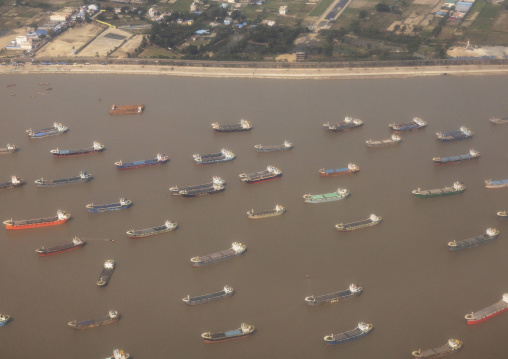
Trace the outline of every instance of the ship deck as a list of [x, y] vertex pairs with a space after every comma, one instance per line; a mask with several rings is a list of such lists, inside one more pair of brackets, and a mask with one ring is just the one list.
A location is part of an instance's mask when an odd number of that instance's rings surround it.
[[487, 234], [482, 234], [484, 235], [477, 236], [473, 238], [465, 239], [467, 240], [458, 241], [456, 242], [459, 247], [463, 246], [466, 247], [476, 244], [479, 244], [486, 241], [486, 240], [493, 239]]
[[332, 300], [346, 296], [351, 294], [350, 290], [348, 288], [348, 290], [336, 292], [318, 296], [315, 296], [314, 298], [316, 302], [328, 302]]
[[184, 187], [178, 190], [180, 191], [184, 190], [189, 191], [198, 190], [208, 188], [213, 188], [213, 184], [212, 182], [210, 183], [203, 184], [197, 185], [195, 185]]
[[185, 194], [184, 192], [183, 195], [190, 196], [195, 196], [201, 194], [206, 194], [215, 192], [224, 189], [224, 187], [220, 187], [222, 188], [218, 190], [216, 189], [212, 186], [208, 187], [205, 187], [197, 189], [185, 190]]
[[373, 223], [373, 221], [369, 218], [370, 219], [366, 219], [359, 221], [353, 222], [346, 224], [344, 224], [342, 225], [344, 229], [351, 229], [360, 226], [362, 226]]
[[158, 232], [164, 230], [165, 230], [168, 228], [164, 225], [156, 227], [155, 227], [143, 229], [138, 230], [134, 230], [133, 233], [135, 235], [140, 235], [149, 234], [154, 232]]
[[363, 333], [359, 328], [355, 328], [355, 329], [345, 332], [333, 335], [334, 340], [338, 342], [352, 339], [362, 334]]
[[229, 257], [233, 255], [235, 255], [235, 251], [231, 248], [225, 250], [210, 254], [202, 256], [199, 257], [200, 261], [205, 263], [208, 262], [212, 262], [221, 259]]
[[436, 348], [427, 349], [421, 351], [421, 357], [425, 358], [429, 357], [440, 356], [452, 351], [451, 347], [447, 344], [444, 345]]
[[465, 160], [470, 159], [473, 157], [469, 154], [465, 154], [467, 155], [460, 155], [448, 157], [441, 158], [440, 161], [441, 162], [451, 162]]
[[58, 220], [58, 217], [50, 217], [46, 218], [37, 219], [21, 220], [17, 220], [13, 221], [13, 225], [24, 225], [33, 224], [44, 223], [53, 222]]
[[224, 290], [222, 291], [203, 295], [189, 298], [189, 302], [197, 302], [206, 301], [212, 299], [221, 297], [225, 295], [226, 294]]
[[325, 169], [324, 172], [326, 174], [331, 174], [341, 172], [347, 172], [348, 170], [348, 168], [340, 168], [338, 169]]
[[271, 178], [277, 175], [269, 171], [266, 170], [264, 171], [249, 174], [248, 173], [247, 178], [249, 181], [256, 181]]
[[277, 213], [277, 211], [273, 209], [271, 210], [259, 211], [255, 211], [249, 212], [250, 215], [255, 216], [261, 216], [275, 214]]
[[103, 323], [111, 320], [111, 318], [108, 314], [107, 316], [81, 321], [76, 322], [76, 325], [79, 326], [89, 326], [91, 325]]
[[503, 301], [500, 301], [496, 303], [473, 313], [472, 316], [475, 318], [482, 318], [494, 313], [507, 307], [508, 307], [508, 303], [507, 303]]
[[226, 124], [224, 125], [219, 125], [219, 127], [215, 130], [222, 131], [234, 131], [243, 130], [243, 128], [241, 124]]

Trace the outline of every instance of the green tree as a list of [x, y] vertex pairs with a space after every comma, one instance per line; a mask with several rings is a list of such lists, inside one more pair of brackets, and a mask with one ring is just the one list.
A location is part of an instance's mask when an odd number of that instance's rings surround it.
[[375, 7], [378, 12], [390, 12], [390, 8], [387, 4], [379, 3], [375, 5]]
[[365, 19], [368, 15], [368, 11], [366, 10], [360, 10], [359, 13], [359, 18], [361, 19]]

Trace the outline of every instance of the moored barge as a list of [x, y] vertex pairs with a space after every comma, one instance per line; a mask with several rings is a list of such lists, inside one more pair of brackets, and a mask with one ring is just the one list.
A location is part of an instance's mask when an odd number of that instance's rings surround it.
[[417, 130], [423, 128], [427, 126], [427, 123], [421, 119], [417, 117], [414, 117], [412, 121], [404, 123], [398, 124], [394, 124], [396, 123], [389, 124], [389, 127], [393, 130], [397, 132], [401, 132]]
[[142, 238], [151, 236], [171, 231], [175, 230], [178, 226], [178, 224], [174, 222], [167, 220], [166, 220], [164, 224], [161, 226], [154, 227], [138, 230], [130, 230], [126, 232], [130, 239], [131, 238]]
[[17, 176], [11, 176], [11, 181], [7, 182], [0, 183], [0, 190], [7, 189], [9, 189], [22, 186], [23, 185], [25, 181]]
[[501, 211], [497, 212], [498, 219], [503, 220], [508, 220], [508, 211]]
[[473, 149], [470, 149], [469, 153], [467, 154], [448, 157], [434, 157], [433, 160], [434, 161], [436, 165], [445, 164], [450, 164], [457, 163], [468, 160], [475, 159], [479, 158], [480, 154], [479, 152]]
[[13, 220], [11, 219], [3, 222], [7, 229], [17, 230], [20, 229], [26, 229], [57, 225], [67, 222], [70, 218], [70, 214], [69, 214], [64, 211], [58, 210], [56, 216], [52, 217], [42, 218], [38, 219], [20, 220]]
[[17, 147], [15, 145], [11, 144], [7, 144], [7, 146], [3, 148], [0, 148], [0, 154], [6, 154], [13, 153], [17, 151]]
[[455, 339], [449, 339], [447, 343], [442, 346], [435, 348], [423, 350], [420, 349], [412, 352], [412, 355], [416, 358], [435, 358], [447, 355], [452, 353], [460, 349], [463, 345], [462, 341]]
[[93, 179], [92, 175], [86, 172], [81, 171], [78, 176], [74, 177], [59, 179], [49, 180], [45, 180], [42, 178], [35, 181], [37, 187], [55, 187], [65, 185], [82, 183], [87, 182]]
[[400, 143], [403, 140], [400, 136], [393, 134], [390, 139], [380, 140], [370, 140], [366, 141], [367, 146], [371, 148], [378, 147], [383, 147], [393, 145]]
[[487, 320], [504, 312], [508, 310], [508, 293], [505, 293], [500, 301], [494, 304], [480, 310], [466, 315], [465, 318], [467, 320], [467, 324], [471, 325], [472, 324], [476, 324]]
[[281, 214], [285, 213], [285, 208], [281, 205], [277, 204], [274, 209], [270, 210], [260, 211], [255, 212], [253, 208], [252, 210], [247, 212], [248, 218], [253, 219], [257, 219], [269, 217], [283, 215]]
[[144, 104], [136, 105], [121, 105], [117, 106], [113, 104], [110, 109], [109, 114], [110, 112], [110, 115], [133, 114], [142, 114], [145, 108]]
[[313, 306], [328, 303], [334, 303], [344, 299], [359, 295], [362, 292], [363, 288], [358, 286], [354, 283], [349, 286], [347, 290], [337, 292], [323, 295], [319, 296], [311, 296], [304, 298], [307, 305]]
[[78, 237], [74, 237], [72, 241], [72, 242], [52, 247], [48, 248], [43, 247], [39, 249], [36, 249], [36, 253], [40, 256], [46, 256], [51, 255], [84, 247], [86, 244], [86, 242], [82, 240]]
[[448, 142], [464, 140], [465, 139], [470, 138], [473, 136], [473, 132], [465, 126], [461, 126], [458, 131], [454, 131], [445, 133], [439, 132], [436, 133], [438, 139], [442, 142]]
[[128, 200], [129, 199], [120, 198], [119, 202], [115, 203], [99, 205], [91, 204], [86, 205], [88, 212], [96, 213], [113, 211], [126, 209], [132, 205], [132, 201]]
[[323, 124], [324, 129], [328, 131], [331, 131], [336, 132], [349, 130], [358, 127], [362, 126], [364, 123], [362, 120], [346, 116], [343, 122], [341, 122], [333, 124], [327, 123]]
[[453, 195], [462, 193], [467, 189], [463, 183], [455, 181], [452, 187], [446, 187], [439, 189], [425, 190], [421, 190], [419, 187], [417, 190], [413, 190], [412, 193], [416, 198], [425, 198], [440, 197]]
[[8, 323], [11, 318], [9, 315], [4, 314], [0, 314], [0, 327], [3, 326]]
[[350, 191], [346, 189], [338, 188], [337, 191], [330, 193], [320, 194], [314, 195], [310, 194], [306, 194], [303, 196], [305, 204], [306, 203], [321, 203], [333, 201], [341, 200], [348, 197], [350, 195]]
[[55, 135], [60, 135], [58, 134], [64, 133], [68, 131], [68, 127], [65, 126], [60, 123], [55, 122], [52, 127], [39, 130], [33, 131], [30, 129], [26, 131], [29, 137], [32, 138], [42, 138]]
[[500, 232], [493, 228], [488, 228], [484, 234], [475, 237], [460, 241], [452, 241], [448, 243], [449, 249], [451, 251], [456, 251], [480, 245], [488, 242], [498, 237]]
[[503, 117], [505, 118], [492, 118], [488, 121], [490, 121], [490, 123], [495, 124], [504, 124], [508, 123], [508, 117]]
[[194, 161], [198, 164], [202, 165], [207, 164], [211, 164], [215, 163], [231, 161], [231, 160], [235, 159], [236, 155], [231, 151], [225, 148], [223, 148], [219, 153], [209, 154], [204, 155], [196, 154], [193, 155]]
[[382, 217], [378, 216], [374, 214], [371, 214], [369, 218], [359, 221], [353, 222], [346, 224], [340, 223], [335, 226], [337, 230], [342, 232], [345, 231], [351, 231], [356, 230], [367, 227], [373, 226], [378, 224], [382, 222]]
[[215, 176], [212, 178], [212, 182], [204, 184], [188, 186], [180, 188], [177, 186], [171, 187], [169, 190], [173, 196], [180, 196], [182, 191], [189, 193], [198, 190], [203, 190], [207, 189], [212, 188], [215, 186], [225, 185], [225, 182], [221, 177]]
[[238, 124], [229, 124], [221, 125], [217, 123], [212, 123], [212, 128], [217, 132], [234, 132], [247, 131], [252, 129], [252, 126], [249, 121], [243, 119], [242, 118]]
[[268, 166], [266, 170], [254, 173], [248, 174], [240, 174], [239, 176], [243, 182], [250, 183], [255, 183], [262, 182], [274, 179], [282, 176], [282, 172], [281, 170], [277, 168], [272, 166]]
[[90, 154], [97, 153], [103, 151], [105, 147], [100, 143], [96, 141], [94, 141], [92, 147], [72, 150], [73, 149], [62, 150], [56, 149], [50, 150], [54, 157], [69, 157]]
[[331, 345], [343, 343], [349, 341], [355, 340], [365, 336], [371, 332], [373, 328], [372, 324], [364, 322], [360, 322], [357, 327], [351, 330], [341, 333], [328, 335], [324, 337], [326, 344]]
[[346, 168], [332, 169], [320, 169], [319, 172], [320, 176], [327, 176], [325, 177], [334, 176], [338, 176], [352, 174], [357, 172], [361, 169], [358, 168], [360, 167], [355, 164], [351, 163], [350, 162]]
[[485, 188], [491, 188], [489, 189], [495, 188], [499, 188], [508, 187], [508, 179], [504, 180], [496, 180], [498, 181], [486, 180], [485, 183]]
[[130, 358], [130, 354], [128, 353], [126, 353], [122, 350], [116, 349], [114, 350], [113, 351], [113, 356], [105, 358], [106, 359], [128, 359]]
[[186, 304], [191, 305], [197, 305], [206, 303], [219, 300], [233, 295], [234, 293], [234, 289], [226, 285], [221, 291], [204, 295], [194, 297], [190, 297], [189, 295], [185, 298], [182, 299]]
[[97, 285], [101, 287], [102, 287], [108, 284], [115, 268], [115, 264], [114, 260], [106, 260], [104, 264], [103, 269], [100, 276], [98, 282], [97, 280]]
[[183, 197], [199, 197], [208, 195], [221, 192], [225, 190], [225, 186], [223, 185], [214, 184], [210, 187], [206, 187], [198, 189], [187, 189], [181, 190], [179, 191], [179, 195]]
[[76, 329], [86, 329], [100, 326], [116, 322], [120, 319], [119, 313], [115, 310], [109, 310], [108, 315], [98, 318], [88, 320], [80, 321], [75, 320], [68, 323], [68, 325]]
[[204, 333], [201, 335], [205, 343], [215, 343], [244, 338], [254, 333], [255, 329], [253, 325], [242, 323], [240, 328], [224, 332], [213, 333], [209, 332]]
[[294, 147], [293, 144], [286, 140], [285, 140], [283, 144], [281, 145], [266, 145], [264, 146], [260, 144], [254, 146], [256, 152], [274, 152], [279, 151], [290, 150]]
[[165, 155], [161, 154], [157, 154], [156, 158], [154, 159], [136, 161], [127, 163], [123, 163], [121, 160], [117, 162], [115, 162], [116, 168], [120, 170], [131, 169], [143, 167], [152, 166], [166, 163], [169, 161], [169, 157]]
[[241, 243], [237, 242], [233, 242], [231, 248], [221, 251], [203, 256], [199, 256], [191, 258], [192, 265], [195, 267], [199, 267], [204, 266], [221, 261], [243, 254], [246, 250], [246, 246]]

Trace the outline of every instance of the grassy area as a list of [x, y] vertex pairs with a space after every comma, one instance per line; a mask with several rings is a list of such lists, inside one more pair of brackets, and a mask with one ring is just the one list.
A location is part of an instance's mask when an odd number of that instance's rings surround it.
[[321, 0], [321, 2], [313, 9], [309, 15], [310, 16], [319, 16], [323, 14], [326, 10], [333, 2], [333, 0]]
[[175, 54], [169, 50], [161, 48], [157, 46], [149, 46], [138, 56], [141, 58], [152, 58], [152, 57], [156, 58], [160, 56], [162, 56], [170, 58], [176, 58]]

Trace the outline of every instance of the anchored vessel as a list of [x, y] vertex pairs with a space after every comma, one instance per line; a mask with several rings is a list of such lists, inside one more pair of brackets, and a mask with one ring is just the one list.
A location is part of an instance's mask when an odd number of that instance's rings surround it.
[[461, 126], [458, 131], [454, 131], [445, 133], [439, 132], [436, 133], [438, 139], [443, 142], [449, 142], [463, 140], [469, 138], [473, 136], [473, 132], [469, 129], [463, 126]]
[[500, 232], [497, 230], [492, 228], [488, 228], [484, 234], [471, 238], [461, 241], [452, 241], [448, 243], [449, 249], [451, 251], [456, 251], [480, 245], [488, 242], [493, 239], [497, 238]]
[[435, 348], [423, 350], [417, 350], [412, 352], [412, 355], [416, 358], [435, 358], [447, 355], [452, 353], [461, 348], [463, 344], [462, 341], [455, 339], [449, 339], [445, 345]]
[[508, 187], [508, 179], [506, 180], [500, 180], [496, 181], [488, 180], [485, 181], [486, 185], [484, 186], [487, 188], [497, 188]]
[[357, 230], [363, 228], [372, 226], [378, 224], [382, 221], [382, 217], [378, 216], [374, 214], [371, 214], [369, 218], [359, 221], [346, 224], [340, 223], [335, 226], [338, 231], [350, 231]]
[[196, 154], [193, 155], [194, 161], [198, 164], [212, 164], [214, 163], [225, 162], [233, 160], [236, 156], [233, 152], [227, 149], [223, 148], [219, 153], [209, 154], [204, 155]]
[[249, 121], [243, 119], [242, 118], [238, 124], [229, 124], [221, 125], [217, 123], [212, 123], [212, 128], [217, 132], [234, 132], [247, 131], [252, 129], [252, 126]]
[[508, 117], [503, 117], [505, 118], [491, 118], [489, 121], [493, 124], [504, 124], [508, 123]]
[[199, 256], [191, 258], [192, 265], [195, 267], [199, 267], [204, 266], [221, 261], [225, 260], [244, 253], [247, 247], [241, 243], [237, 242], [233, 242], [231, 248], [221, 251], [203, 256]]
[[17, 176], [11, 176], [11, 181], [9, 182], [0, 183], [0, 190], [5, 189], [9, 189], [17, 187], [19, 187], [24, 184], [24, 180], [22, 179]]
[[268, 166], [266, 170], [254, 173], [248, 174], [240, 174], [239, 176], [243, 182], [250, 183], [255, 183], [262, 182], [274, 179], [282, 176], [282, 172], [277, 168], [272, 166]]
[[479, 152], [473, 149], [471, 149], [468, 154], [461, 155], [448, 157], [434, 157], [433, 160], [434, 161], [436, 165], [443, 164], [449, 164], [456, 163], [468, 160], [479, 158], [480, 154]]
[[79, 248], [81, 248], [86, 245], [86, 242], [85, 242], [78, 237], [74, 237], [72, 241], [72, 242], [48, 248], [41, 247], [43, 248], [39, 249], [36, 249], [36, 253], [40, 256], [46, 256], [63, 252], [68, 251]]
[[370, 140], [366, 141], [367, 146], [370, 147], [382, 147], [397, 144], [401, 142], [403, 140], [400, 136], [393, 134], [390, 139], [380, 140]]
[[106, 212], [120, 210], [126, 209], [132, 205], [132, 203], [129, 199], [120, 198], [119, 202], [115, 203], [99, 205], [91, 204], [85, 205], [88, 210], [88, 211], [93, 213]]
[[488, 319], [498, 315], [507, 310], [508, 310], [508, 293], [505, 293], [500, 301], [476, 312], [471, 313], [466, 315], [465, 318], [467, 320], [467, 324], [474, 324], [482, 322]]
[[212, 333], [208, 332], [201, 335], [205, 343], [215, 343], [244, 338], [254, 333], [255, 329], [253, 325], [242, 323], [240, 328], [224, 332]]
[[52, 127], [39, 130], [33, 131], [30, 129], [26, 131], [29, 137], [32, 138], [41, 138], [56, 135], [67, 132], [69, 128], [65, 126], [60, 123], [55, 122]]
[[303, 196], [305, 204], [306, 203], [320, 203], [340, 200], [345, 198], [349, 196], [350, 194], [350, 190], [338, 188], [336, 192], [322, 194], [314, 195], [310, 194], [306, 194]]
[[503, 220], [508, 220], [508, 211], [501, 211], [497, 212], [498, 219]]
[[113, 356], [105, 358], [106, 359], [128, 359], [130, 358], [130, 354], [128, 353], [126, 353], [122, 350], [116, 349], [114, 350], [113, 351]]
[[394, 124], [396, 123], [389, 124], [389, 127], [393, 130], [399, 132], [417, 130], [423, 128], [427, 126], [426, 122], [419, 118], [415, 117], [412, 121], [404, 123], [398, 124]]
[[110, 115], [133, 114], [139, 114], [143, 113], [145, 107], [144, 104], [136, 105], [123, 105], [117, 106], [113, 104], [110, 109], [109, 114], [110, 112]]
[[362, 120], [346, 116], [343, 122], [332, 124], [329, 123], [323, 124], [324, 129], [329, 131], [333, 131], [335, 132], [349, 130], [363, 125], [364, 123]]
[[190, 297], [189, 295], [185, 298], [182, 299], [186, 304], [191, 305], [197, 305], [206, 303], [222, 299], [233, 295], [234, 293], [234, 289], [226, 285], [221, 291], [195, 297]]
[[214, 184], [210, 187], [205, 187], [197, 189], [184, 189], [179, 191], [179, 195], [183, 197], [198, 197], [216, 193], [221, 192], [225, 190], [225, 186], [221, 184]]
[[87, 320], [81, 321], [77, 321], [75, 320], [68, 323], [68, 325], [77, 329], [86, 329], [100, 326], [116, 322], [120, 319], [120, 316], [116, 310], [110, 310], [106, 316], [94, 319]]
[[359, 322], [357, 327], [351, 330], [341, 333], [337, 334], [333, 334], [325, 336], [324, 339], [328, 345], [338, 344], [349, 341], [355, 340], [365, 336], [371, 332], [373, 328], [373, 324], [363, 322]]
[[97, 153], [103, 151], [105, 147], [100, 143], [96, 141], [94, 141], [92, 147], [73, 150], [72, 149], [62, 150], [57, 149], [51, 150], [50, 151], [53, 155], [55, 157], [69, 157], [90, 154]]
[[344, 299], [359, 295], [363, 291], [362, 287], [360, 287], [353, 283], [349, 287], [347, 290], [337, 292], [323, 295], [319, 296], [311, 296], [304, 298], [307, 305], [313, 306], [328, 303], [334, 303]]
[[42, 218], [38, 219], [20, 220], [16, 221], [11, 219], [3, 222], [7, 229], [14, 229], [12, 230], [21, 229], [25, 229], [57, 225], [67, 222], [70, 218], [70, 214], [69, 214], [64, 211], [58, 210], [55, 217]]
[[0, 315], [0, 327], [5, 325], [9, 321], [11, 317], [9, 315], [1, 314]]
[[17, 151], [17, 147], [15, 145], [11, 144], [6, 144], [8, 145], [4, 148], [0, 148], [0, 154], [6, 154], [13, 153]]
[[136, 161], [127, 163], [123, 163], [121, 160], [117, 162], [115, 162], [116, 167], [120, 170], [137, 168], [142, 167], [144, 167], [156, 165], [167, 163], [169, 161], [169, 157], [165, 155], [161, 154], [157, 154], [156, 158], [155, 159]]
[[164, 224], [161, 226], [154, 227], [138, 230], [130, 230], [126, 232], [130, 239], [131, 238], [140, 238], [147, 237], [167, 232], [175, 230], [178, 226], [178, 224], [177, 223], [166, 220]]
[[456, 181], [452, 187], [445, 187], [440, 189], [424, 190], [418, 189], [412, 191], [414, 197], [419, 198], [426, 198], [439, 197], [453, 195], [462, 193], [467, 189], [463, 183]]
[[337, 176], [350, 174], [358, 172], [360, 170], [358, 166], [355, 164], [351, 163], [350, 162], [346, 168], [332, 169], [320, 169], [319, 172], [320, 176]]
[[[203, 192], [208, 194], [217, 192], [217, 189], [221, 190], [220, 186], [224, 187], [225, 181], [220, 177], [215, 176], [212, 178], [212, 182], [204, 184], [188, 186], [181, 188], [177, 186], [172, 187], [168, 190], [175, 196], [183, 195], [181, 192], [188, 194]], [[224, 190], [224, 188], [221, 189]]]
[[254, 146], [256, 150], [256, 152], [271, 152], [289, 150], [293, 148], [293, 144], [286, 140], [285, 140], [283, 144], [281, 145], [270, 145], [264, 146], [260, 144]]
[[88, 172], [80, 171], [79, 176], [61, 179], [47, 180], [45, 180], [42, 178], [35, 181], [37, 187], [53, 187], [71, 184], [75, 184], [87, 182], [91, 180], [93, 178], [91, 174], [87, 173]]
[[256, 219], [269, 217], [281, 215], [285, 212], [285, 208], [281, 205], [277, 204], [273, 210], [257, 211], [257, 212], [252, 209], [253, 210], [247, 212], [248, 218], [252, 219]]
[[97, 281], [97, 285], [101, 287], [107, 285], [109, 282], [113, 273], [115, 267], [115, 263], [114, 260], [107, 260], [104, 264], [99, 280]]

